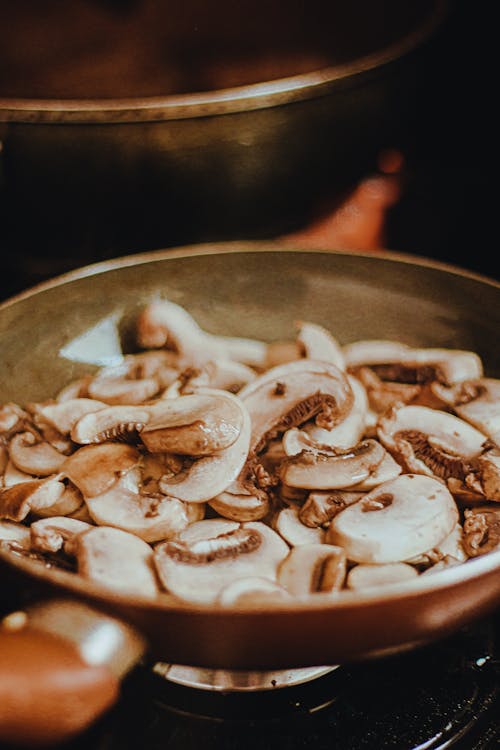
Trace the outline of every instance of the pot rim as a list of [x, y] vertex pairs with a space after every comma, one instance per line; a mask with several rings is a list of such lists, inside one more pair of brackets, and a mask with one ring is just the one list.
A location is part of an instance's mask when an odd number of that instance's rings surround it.
[[[272, 603], [264, 609], [255, 605], [237, 606], [208, 605], [183, 602], [164, 592], [156, 599], [122, 594], [107, 590], [70, 572], [56, 569], [47, 569], [38, 562], [15, 554], [0, 543], [0, 560], [38, 580], [46, 582], [78, 595], [88, 596], [103, 603], [169, 612], [202, 613], [207, 616], [262, 614], [267, 612], [288, 615], [306, 612], [339, 610], [404, 601], [454, 588], [500, 570], [500, 549], [425, 577], [364, 591], [343, 591], [333, 600], [330, 594], [319, 593], [305, 600]], [[39, 293], [65, 284], [69, 282], [126, 267], [170, 259], [223, 254], [252, 254], [256, 252], [277, 252], [286, 254], [307, 253], [315, 255], [336, 255], [377, 258], [450, 273], [500, 289], [500, 283], [488, 277], [468, 271], [458, 266], [424, 257], [384, 249], [375, 253], [366, 251], [305, 249], [286, 246], [278, 242], [240, 241], [235, 242], [205, 243], [143, 252], [119, 257], [81, 267], [34, 286], [0, 304], [0, 311]]]
[[356, 83], [368, 75], [414, 51], [432, 36], [447, 16], [450, 5], [449, 0], [435, 0], [434, 8], [421, 24], [397, 41], [374, 53], [360, 57], [347, 63], [325, 67], [308, 73], [211, 91], [162, 96], [115, 98], [48, 99], [0, 97], [0, 122], [44, 123], [51, 124], [80, 123], [110, 124], [164, 121], [212, 116], [262, 109], [305, 100], [326, 95], [336, 88]]

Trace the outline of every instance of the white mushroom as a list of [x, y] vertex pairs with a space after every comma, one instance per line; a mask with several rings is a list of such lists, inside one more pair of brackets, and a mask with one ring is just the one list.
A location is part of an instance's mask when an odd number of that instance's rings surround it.
[[48, 476], [59, 471], [64, 461], [66, 460], [66, 456], [58, 451], [45, 441], [38, 435], [31, 431], [18, 433], [13, 436], [8, 445], [9, 456], [14, 465], [23, 472], [39, 477]]
[[300, 518], [298, 508], [285, 508], [278, 512], [273, 522], [273, 527], [291, 547], [297, 546], [303, 544], [321, 544], [324, 540], [324, 530], [319, 527], [313, 527], [305, 525]]
[[351, 375], [346, 375], [353, 393], [354, 401], [351, 409], [344, 419], [336, 426], [329, 430], [318, 426], [313, 422], [305, 424], [303, 428], [316, 442], [339, 448], [348, 448], [359, 442], [364, 436], [368, 421], [368, 417], [369, 407], [367, 394], [365, 388], [357, 378]]
[[463, 544], [466, 554], [471, 557], [479, 556], [495, 550], [500, 549], [500, 508], [493, 506], [480, 506], [464, 510], [465, 515]]
[[117, 480], [108, 490], [92, 497], [86, 497], [85, 502], [90, 515], [96, 524], [115, 527], [134, 534], [148, 542], [153, 542], [170, 538], [186, 527], [189, 522], [188, 510], [185, 503], [174, 497], [167, 497], [162, 494], [149, 492], [142, 487], [142, 474], [139, 467], [134, 467]]
[[28, 550], [31, 544], [30, 533], [30, 529], [25, 525], [15, 521], [0, 520], [0, 543], [3, 542], [14, 543], [24, 549]]
[[105, 403], [94, 399], [77, 397], [57, 402], [49, 403], [38, 405], [34, 405], [34, 412], [38, 423], [44, 423], [49, 425], [56, 429], [62, 435], [69, 435], [76, 422], [87, 413], [95, 412], [108, 406]]
[[367, 479], [376, 469], [382, 461], [386, 452], [384, 447], [376, 440], [368, 438], [352, 448], [342, 451], [328, 450], [324, 447], [304, 450], [299, 454], [285, 459], [280, 466], [279, 474], [282, 481], [289, 486], [310, 489], [339, 489], [352, 487]]
[[75, 551], [74, 546], [75, 537], [84, 532], [92, 528], [91, 524], [75, 519], [62, 516], [55, 516], [39, 520], [32, 523], [29, 530], [30, 536], [31, 547], [36, 550], [53, 553], [57, 552], [62, 549], [67, 555], [74, 555]]
[[185, 308], [166, 299], [151, 301], [142, 311], [137, 320], [137, 341], [140, 346], [146, 348], [158, 348], [163, 347], [174, 350], [192, 363], [198, 363], [208, 359], [232, 359], [253, 367], [264, 367], [266, 359], [266, 344], [260, 341], [240, 337], [218, 336], [204, 331]]
[[297, 341], [304, 352], [304, 356], [311, 359], [330, 362], [337, 366], [340, 370], [345, 370], [345, 360], [342, 348], [337, 340], [328, 329], [320, 325], [311, 322], [301, 321], [297, 323], [298, 330]]
[[474, 381], [469, 381], [447, 388], [442, 386], [436, 389], [439, 395], [445, 402], [458, 416], [471, 424], [494, 441], [500, 448], [500, 380], [491, 378], [482, 378]]
[[158, 590], [156, 576], [152, 562], [153, 552], [148, 544], [136, 536], [116, 528], [96, 527], [78, 535], [75, 540], [75, 553], [78, 565], [78, 572], [86, 578], [99, 585], [118, 593], [146, 597], [155, 597]]
[[379, 420], [378, 435], [380, 440], [406, 470], [438, 477], [444, 480], [459, 480], [467, 487], [484, 494], [489, 499], [500, 499], [500, 452], [491, 449], [487, 437], [467, 422], [447, 412], [420, 406], [407, 406], [392, 410]]
[[310, 543], [293, 547], [279, 567], [278, 581], [288, 592], [297, 597], [302, 597], [317, 592], [335, 592], [342, 588], [346, 573], [346, 556], [343, 549], [335, 545]]
[[331, 491], [324, 491], [310, 492], [307, 499], [299, 510], [299, 517], [302, 523], [307, 526], [313, 528], [321, 526], [327, 526], [334, 517], [348, 506], [361, 500], [365, 495], [365, 493], [351, 491], [333, 490]]
[[253, 576], [276, 579], [278, 565], [288, 554], [289, 547], [277, 533], [261, 522], [249, 522], [240, 525], [237, 529], [206, 539], [188, 542], [178, 541], [167, 541], [156, 546], [154, 554], [155, 563], [161, 582], [167, 591], [184, 600], [195, 603], [206, 604], [215, 602], [224, 588], [237, 579]]
[[16, 521], [23, 521], [30, 512], [37, 513], [48, 507], [54, 507], [61, 498], [65, 490], [65, 486], [60, 474], [55, 476], [41, 479], [35, 479], [15, 484], [10, 487], [0, 490], [0, 518]]
[[217, 598], [217, 603], [223, 606], [244, 606], [251, 605], [268, 606], [277, 602], [288, 601], [292, 599], [288, 591], [274, 580], [260, 576], [250, 576], [234, 580], [221, 590]]
[[251, 432], [251, 426], [250, 417], [246, 408], [239, 398], [227, 392], [224, 397], [232, 400], [240, 410], [242, 419], [241, 429], [238, 437], [232, 445], [209, 456], [205, 456], [193, 461], [192, 465], [186, 470], [174, 476], [163, 475], [159, 483], [161, 491], [166, 495], [170, 495], [189, 502], [204, 502], [210, 500], [226, 490], [231, 483], [239, 474], [247, 459], [249, 448]]
[[241, 522], [245, 521], [260, 520], [265, 518], [269, 512], [270, 508], [270, 502], [268, 496], [264, 493], [255, 494], [250, 492], [222, 492], [208, 502], [209, 506], [218, 513], [225, 518]]
[[441, 481], [424, 475], [405, 474], [381, 485], [366, 495], [361, 501], [346, 508], [333, 519], [327, 531], [325, 542], [343, 546], [349, 559], [357, 562], [380, 563], [405, 561], [438, 545], [450, 534], [458, 520], [458, 511], [453, 497]]
[[105, 492], [124, 474], [139, 463], [141, 456], [137, 449], [130, 445], [119, 443], [106, 443], [98, 445], [90, 445], [81, 447], [73, 454], [67, 458], [62, 467], [62, 473], [72, 481], [82, 493], [84, 498], [97, 496]]
[[347, 588], [355, 590], [384, 586], [391, 584], [399, 583], [414, 579], [418, 577], [418, 573], [416, 569], [410, 565], [403, 562], [393, 562], [395, 563], [375, 564], [359, 564], [350, 569], [346, 581]]

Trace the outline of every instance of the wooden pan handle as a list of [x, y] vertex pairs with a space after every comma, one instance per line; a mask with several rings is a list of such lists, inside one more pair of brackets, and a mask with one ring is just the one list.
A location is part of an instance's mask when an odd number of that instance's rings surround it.
[[25, 627], [21, 632], [0, 633], [0, 740], [27, 746], [52, 746], [82, 731], [113, 704], [119, 693], [119, 681], [106, 666], [90, 665], [84, 662], [74, 645], [60, 637]]
[[52, 747], [82, 732], [112, 706], [119, 696], [121, 678], [143, 653], [145, 644], [141, 638], [127, 626], [84, 605], [71, 601], [54, 601], [6, 618], [0, 630], [0, 741], [12, 743], [21, 747]]

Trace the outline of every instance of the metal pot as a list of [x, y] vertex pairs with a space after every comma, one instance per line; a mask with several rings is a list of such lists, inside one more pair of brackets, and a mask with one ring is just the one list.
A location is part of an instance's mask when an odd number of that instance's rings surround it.
[[[21, 403], [43, 399], [91, 367], [94, 357], [92, 346], [86, 348], [87, 356], [65, 358], [63, 349], [98, 327], [100, 352], [118, 336], [127, 350], [136, 313], [148, 301], [162, 294], [186, 307], [211, 332], [279, 340], [290, 338], [294, 319], [315, 320], [331, 328], [342, 343], [361, 338], [394, 338], [413, 345], [473, 349], [482, 357], [489, 376], [500, 376], [500, 355], [497, 344], [500, 284], [452, 266], [388, 252], [378, 254], [287, 250], [275, 243], [224, 243], [140, 254], [88, 267], [39, 286], [0, 305], [2, 361], [0, 367], [0, 400]], [[130, 659], [137, 658], [138, 641], [145, 641], [150, 655], [165, 662], [233, 670], [284, 669], [342, 663], [379, 656], [439, 639], [493, 610], [500, 602], [500, 552], [494, 552], [442, 572], [391, 587], [385, 592], [350, 592], [335, 601], [321, 595], [314, 601], [258, 608], [183, 605], [167, 596], [155, 601], [107, 593], [72, 573], [47, 568], [35, 561], [2, 550], [0, 556], [5, 575], [14, 576], [19, 586], [36, 584], [42, 598], [55, 598], [55, 620], [61, 598], [91, 606], [86, 622], [108, 616], [132, 628], [134, 635]], [[67, 619], [66, 606], [61, 607], [66, 635], [79, 631], [79, 617]]]
[[305, 14], [302, 4], [256, 3], [218, 3], [218, 10], [193, 0], [179, 13], [165, 3], [149, 2], [80, 2], [65, 11], [59, 3], [19, 3], [10, 8], [0, 48], [0, 174], [4, 244], [36, 275], [47, 277], [82, 264], [130, 252], [202, 241], [272, 237], [301, 226], [327, 197], [338, 197], [374, 168], [380, 149], [402, 144], [419, 110], [425, 110], [425, 91], [433, 84], [434, 43], [449, 14], [447, 0], [427, 0], [416, 5], [389, 0], [377, 5], [361, 0], [354, 3], [313, 2]]

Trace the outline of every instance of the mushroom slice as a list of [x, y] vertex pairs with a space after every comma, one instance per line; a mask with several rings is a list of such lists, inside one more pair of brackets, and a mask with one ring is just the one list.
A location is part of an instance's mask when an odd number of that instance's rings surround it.
[[91, 524], [75, 519], [62, 516], [55, 516], [53, 517], [39, 520], [32, 523], [29, 530], [30, 536], [31, 547], [38, 551], [54, 553], [62, 549], [66, 554], [75, 555], [74, 544], [74, 540], [77, 535], [92, 528]]
[[346, 375], [335, 365], [310, 359], [303, 359], [276, 366], [262, 374], [239, 392], [238, 396], [246, 405], [252, 419], [252, 436], [250, 446], [251, 452], [260, 453], [268, 442], [292, 427], [298, 426], [315, 417], [318, 425], [330, 429], [345, 418], [353, 406], [354, 396]]
[[436, 573], [442, 570], [445, 570], [455, 566], [461, 564], [461, 561], [449, 555], [447, 555], [437, 562], [430, 567], [423, 571], [420, 575], [426, 575]]
[[306, 544], [321, 544], [324, 540], [324, 530], [319, 527], [306, 526], [300, 519], [298, 508], [285, 508], [278, 512], [273, 523], [273, 527], [291, 547]]
[[151, 301], [141, 312], [137, 320], [137, 343], [143, 348], [162, 348], [173, 349], [187, 360], [196, 363], [208, 359], [233, 359], [253, 367], [265, 367], [267, 345], [260, 341], [245, 338], [214, 335], [203, 330], [185, 308], [166, 299]]
[[191, 544], [203, 540], [212, 539], [222, 535], [228, 534], [240, 528], [240, 523], [232, 520], [221, 518], [208, 518], [192, 523], [176, 535], [175, 540], [182, 543]]
[[436, 546], [450, 534], [458, 520], [458, 510], [451, 494], [441, 481], [427, 476], [414, 474], [404, 474], [381, 485], [369, 493], [359, 502], [346, 508], [333, 519], [326, 533], [326, 542], [341, 546], [346, 550], [347, 558], [355, 562], [380, 563], [405, 561]]
[[337, 340], [328, 329], [322, 326], [311, 322], [302, 321], [297, 323], [298, 331], [297, 342], [304, 352], [305, 357], [315, 360], [331, 362], [341, 370], [345, 370], [345, 360], [342, 348]]
[[58, 392], [55, 398], [56, 402], [64, 402], [64, 401], [76, 398], [84, 398], [88, 397], [88, 393], [87, 389], [94, 376], [89, 373], [78, 379], [71, 381]]
[[402, 473], [402, 467], [391, 455], [387, 450], [384, 456], [376, 468], [372, 471], [368, 477], [350, 488], [353, 491], [365, 492], [373, 489], [377, 486], [398, 476]]
[[348, 448], [354, 445], [360, 441], [364, 435], [366, 431], [369, 408], [367, 392], [365, 388], [358, 378], [351, 375], [346, 375], [352, 390], [354, 398], [353, 406], [345, 418], [336, 426], [329, 430], [319, 427], [313, 422], [305, 424], [303, 428], [316, 442], [339, 448]]
[[359, 564], [353, 567], [348, 573], [346, 583], [348, 589], [358, 590], [404, 582], [418, 577], [418, 573], [416, 569], [410, 565], [403, 562], [393, 562], [395, 563], [375, 564]]
[[152, 562], [153, 550], [148, 544], [136, 536], [120, 529], [105, 527], [96, 527], [78, 535], [75, 541], [75, 553], [78, 565], [78, 572], [84, 577], [114, 592], [149, 597], [155, 597], [158, 591], [156, 576]]
[[3, 486], [7, 488], [20, 483], [30, 481], [34, 478], [31, 474], [22, 471], [15, 466], [9, 458], [4, 470], [3, 482]]
[[85, 502], [92, 518], [96, 524], [115, 527], [134, 534], [148, 542], [154, 542], [173, 537], [182, 529], [186, 527], [189, 521], [185, 503], [174, 497], [167, 497], [159, 493], [150, 494], [142, 489], [142, 475], [139, 467], [134, 467], [128, 471], [106, 491], [93, 497], [86, 497]]
[[[475, 381], [469, 381], [451, 389], [452, 395], [447, 402], [458, 416], [468, 422], [493, 440], [500, 448], [500, 380], [491, 378], [483, 378]], [[438, 392], [442, 394], [442, 390]]]
[[362, 366], [368, 366], [383, 380], [411, 384], [423, 384], [435, 380], [449, 385], [469, 379], [481, 377], [483, 373], [482, 361], [475, 352], [448, 348], [416, 348], [385, 340], [357, 341], [343, 347], [343, 351], [347, 366], [350, 369]]
[[167, 399], [156, 405], [155, 412], [140, 433], [141, 440], [149, 452], [168, 452], [197, 457], [210, 455], [228, 448], [235, 443], [240, 433], [244, 420], [243, 409], [237, 398], [222, 390], [205, 388], [202, 392], [181, 396], [175, 399]]
[[37, 477], [48, 476], [59, 471], [63, 463], [67, 457], [41, 438], [42, 437], [31, 431], [27, 431], [15, 434], [10, 441], [8, 447], [9, 455], [10, 459], [15, 466], [22, 471]]
[[237, 438], [233, 444], [209, 456], [204, 456], [193, 461], [191, 467], [174, 476], [163, 475], [159, 483], [160, 489], [164, 494], [173, 496], [188, 502], [203, 502], [211, 500], [229, 487], [239, 474], [246, 462], [249, 449], [251, 430], [251, 423], [249, 414], [243, 402], [236, 396], [227, 392], [224, 398], [231, 399], [241, 412], [241, 428]]
[[258, 520], [265, 518], [269, 512], [270, 508], [270, 503], [268, 497], [264, 494], [240, 493], [222, 492], [208, 502], [209, 506], [218, 513], [225, 518], [240, 522]]
[[0, 405], [0, 434], [4, 440], [8, 440], [13, 435], [18, 432], [23, 432], [26, 430], [26, 426], [30, 423], [30, 418], [28, 413], [22, 409], [15, 403], [10, 402]]
[[465, 562], [468, 558], [463, 545], [463, 530], [461, 524], [457, 523], [451, 533], [439, 544], [434, 548], [421, 555], [412, 558], [406, 561], [408, 563], [412, 565], [423, 566], [427, 566], [435, 563], [447, 557], [451, 557], [459, 562]]
[[62, 467], [63, 474], [71, 480], [83, 494], [84, 498], [100, 495], [112, 487], [119, 477], [138, 464], [140, 460], [140, 454], [133, 446], [119, 443], [106, 443], [99, 445], [83, 446], [66, 459]]
[[337, 545], [312, 543], [293, 547], [287, 556], [279, 566], [278, 581], [291, 595], [298, 597], [303, 597], [316, 592], [335, 592], [342, 588], [346, 573], [346, 555], [344, 550]]
[[275, 580], [279, 563], [285, 558], [289, 550], [288, 546], [278, 534], [263, 523], [258, 521], [241, 524], [237, 529], [206, 539], [188, 542], [178, 541], [167, 541], [156, 546], [154, 554], [155, 562], [160, 579], [166, 590], [184, 600], [195, 603], [208, 604], [215, 602], [224, 588], [237, 579], [252, 576], [268, 578]]
[[220, 591], [217, 599], [217, 603], [223, 606], [231, 606], [264, 605], [267, 607], [277, 602], [285, 601], [290, 601], [292, 598], [288, 591], [274, 580], [260, 576], [249, 576], [234, 580]]
[[137, 441], [138, 435], [151, 417], [152, 406], [126, 405], [117, 405], [115, 406], [107, 406], [102, 409], [85, 414], [76, 421], [71, 430], [71, 437], [73, 441], [81, 445], [100, 443], [111, 440], [120, 440]]
[[30, 530], [28, 527], [21, 523], [14, 521], [0, 520], [0, 542], [7, 542], [10, 544], [14, 543], [16, 545], [24, 549], [29, 550], [31, 545]]
[[492, 447], [487, 437], [467, 422], [449, 413], [425, 407], [407, 406], [393, 410], [379, 420], [378, 435], [381, 441], [407, 471], [421, 473], [441, 478], [449, 484], [455, 494], [471, 491], [490, 500], [500, 501], [500, 450]]
[[58, 402], [34, 405], [34, 413], [37, 419], [37, 424], [44, 423], [54, 428], [62, 435], [66, 436], [70, 434], [73, 427], [78, 420], [87, 413], [91, 413], [107, 407], [105, 403], [94, 399], [86, 398], [73, 398]]
[[470, 557], [474, 557], [482, 555], [495, 550], [500, 549], [500, 508], [493, 506], [481, 506], [465, 510], [464, 533], [463, 543], [466, 554]]
[[23, 521], [30, 512], [38, 512], [46, 508], [54, 506], [60, 499], [64, 492], [65, 486], [61, 479], [61, 475], [52, 477], [32, 480], [16, 484], [4, 489], [0, 490], [0, 518], [16, 521]]
[[339, 489], [351, 487], [358, 484], [369, 477], [376, 469], [383, 459], [386, 451], [379, 441], [370, 438], [345, 451], [326, 450], [325, 448], [304, 450], [299, 454], [285, 459], [280, 466], [279, 474], [282, 481], [289, 486], [310, 489]]
[[[154, 397], [161, 388], [159, 379], [156, 375], [159, 364], [154, 361], [154, 367], [144, 368], [144, 359], [149, 354], [145, 352], [140, 355], [127, 355], [119, 364], [101, 368], [87, 385], [87, 392], [90, 397], [104, 402], [110, 405], [131, 404], [140, 404]], [[141, 364], [139, 357], [143, 359]]]
[[366, 493], [360, 492], [334, 490], [332, 491], [326, 491], [310, 492], [305, 502], [299, 510], [299, 517], [302, 523], [307, 526], [313, 528], [321, 526], [327, 526], [334, 517], [348, 506], [360, 500]]
[[64, 490], [58, 499], [52, 505], [32, 509], [37, 517], [59, 516], [67, 516], [77, 511], [83, 504], [83, 496], [79, 489], [68, 480], [64, 478], [64, 475], [60, 474], [59, 476], [64, 485]]

